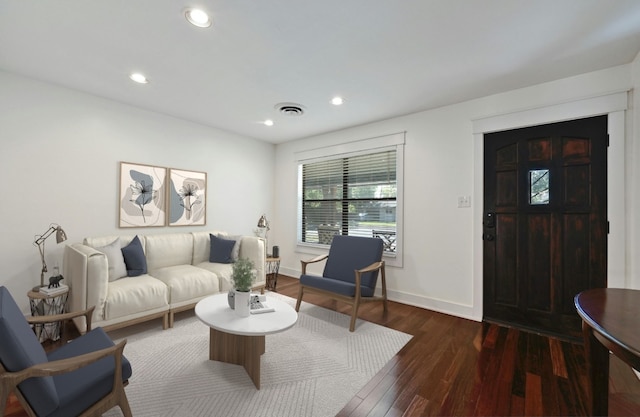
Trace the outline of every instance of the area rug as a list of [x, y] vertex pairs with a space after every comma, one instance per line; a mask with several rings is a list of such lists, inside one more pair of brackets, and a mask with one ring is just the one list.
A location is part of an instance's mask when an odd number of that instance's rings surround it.
[[[261, 390], [256, 389], [243, 367], [235, 365], [208, 360], [209, 328], [198, 320], [191, 312], [178, 315], [173, 329], [164, 330], [154, 321], [111, 332], [110, 336], [117, 341], [126, 338], [125, 355], [132, 363], [133, 373], [126, 390], [134, 417], [151, 416], [290, 417], [334, 417], [348, 402], [410, 339], [410, 335], [360, 320], [354, 333], [348, 332], [349, 316], [303, 302], [296, 325], [288, 331], [266, 336], [266, 350], [261, 359]], [[276, 293], [268, 293], [267, 297], [277, 297], [294, 306], [295, 300]], [[113, 408], [105, 416], [121, 416], [119, 408]]]

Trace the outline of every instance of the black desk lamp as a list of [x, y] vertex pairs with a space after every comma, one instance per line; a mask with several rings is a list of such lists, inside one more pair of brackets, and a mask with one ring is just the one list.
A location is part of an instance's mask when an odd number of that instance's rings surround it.
[[45, 243], [46, 239], [50, 236], [55, 232], [56, 236], [56, 240], [58, 244], [62, 242], [67, 240], [67, 236], [63, 229], [57, 224], [51, 224], [47, 230], [41, 235], [36, 235], [33, 244], [38, 247], [40, 253], [42, 264], [41, 277], [41, 281], [40, 286], [33, 287], [33, 291], [39, 291], [39, 287], [40, 288], [44, 286], [44, 276], [47, 271], [47, 266], [45, 261], [44, 248]]

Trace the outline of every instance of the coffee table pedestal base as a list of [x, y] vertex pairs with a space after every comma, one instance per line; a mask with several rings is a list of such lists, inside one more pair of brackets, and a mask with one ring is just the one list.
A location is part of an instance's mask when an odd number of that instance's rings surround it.
[[255, 385], [257, 389], [260, 389], [260, 366], [261, 356], [265, 351], [265, 336], [245, 336], [226, 333], [210, 328], [210, 340], [209, 359], [232, 364], [242, 365]]

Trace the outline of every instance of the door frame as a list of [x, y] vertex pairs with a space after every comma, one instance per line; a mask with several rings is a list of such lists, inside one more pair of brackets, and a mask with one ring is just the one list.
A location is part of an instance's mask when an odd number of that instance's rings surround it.
[[484, 203], [483, 199], [484, 189], [483, 179], [484, 165], [484, 134], [499, 131], [546, 124], [607, 114], [609, 139], [607, 178], [608, 195], [607, 199], [610, 228], [608, 237], [607, 270], [607, 282], [609, 287], [627, 288], [625, 243], [626, 239], [625, 180], [625, 113], [628, 101], [628, 92], [624, 91], [570, 102], [496, 115], [472, 120], [474, 147], [473, 220], [473, 317], [481, 322], [483, 315], [483, 257], [482, 220]]

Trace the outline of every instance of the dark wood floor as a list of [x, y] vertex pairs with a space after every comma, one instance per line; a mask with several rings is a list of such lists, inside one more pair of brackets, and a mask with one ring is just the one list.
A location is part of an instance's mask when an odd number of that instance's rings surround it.
[[[587, 416], [587, 386], [584, 350], [582, 346], [535, 334], [493, 325], [486, 327], [483, 338], [483, 324], [419, 308], [391, 302], [388, 313], [384, 314], [379, 303], [364, 304], [358, 317], [413, 335], [412, 339], [341, 411], [338, 416], [348, 417], [399, 416], [410, 417], [431, 416]], [[610, 381], [609, 412], [613, 416], [640, 415], [640, 382], [629, 366], [612, 356]], [[298, 280], [280, 275], [276, 292], [293, 297], [298, 294]], [[350, 306], [310, 295], [305, 297], [305, 301], [345, 313], [350, 313]], [[4, 415], [13, 417], [25, 415], [14, 398]]]
[[[407, 417], [432, 416], [587, 416], [587, 381], [584, 349], [581, 345], [518, 330], [487, 324], [483, 338], [483, 324], [419, 308], [391, 302], [388, 314], [384, 314], [380, 303], [367, 303], [360, 308], [359, 318], [414, 335], [412, 339], [337, 415], [344, 417], [403, 416]], [[631, 368], [613, 356], [611, 362], [610, 403], [610, 416], [640, 415], [640, 383]], [[348, 305], [306, 294], [305, 301], [348, 314], [351, 310]], [[298, 279], [279, 276], [277, 292], [296, 298], [298, 290]]]

